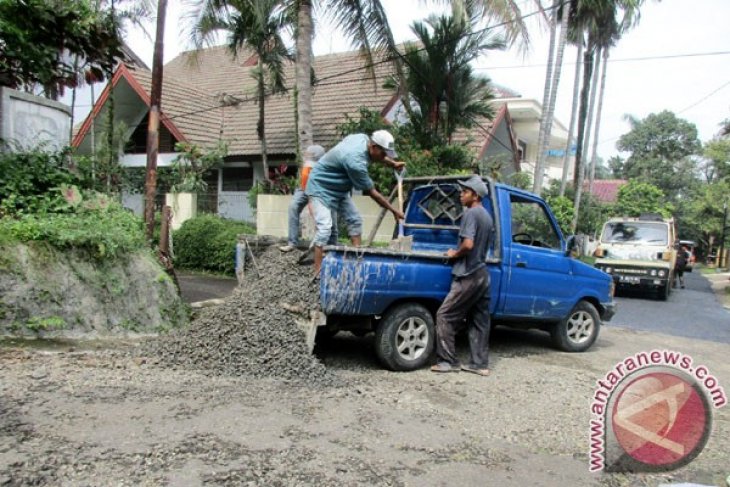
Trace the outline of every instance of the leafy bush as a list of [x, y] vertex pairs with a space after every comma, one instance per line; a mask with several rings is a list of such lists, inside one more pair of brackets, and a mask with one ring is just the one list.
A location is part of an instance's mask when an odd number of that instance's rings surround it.
[[60, 208], [65, 206], [62, 193], [57, 190], [64, 186], [80, 184], [80, 178], [68, 168], [68, 151], [49, 153], [38, 151], [24, 152], [0, 152], [0, 216], [31, 213], [43, 213], [49, 211], [56, 211]]
[[245, 223], [227, 220], [211, 215], [204, 215], [186, 221], [173, 235], [175, 262], [177, 267], [233, 274], [234, 270], [234, 259], [237, 236], [244, 233], [251, 234], [255, 233], [255, 229]]
[[145, 247], [145, 241], [141, 220], [117, 204], [112, 204], [104, 208], [82, 208], [77, 213], [37, 214], [23, 214], [14, 219], [9, 217], [0, 219], [0, 235], [5, 235], [5, 239], [14, 239], [22, 242], [41, 241], [60, 249], [79, 249], [87, 251], [96, 259], [110, 258]]

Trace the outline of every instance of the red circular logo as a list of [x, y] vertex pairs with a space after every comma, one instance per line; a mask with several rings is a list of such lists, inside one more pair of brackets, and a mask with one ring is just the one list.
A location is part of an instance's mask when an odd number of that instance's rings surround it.
[[640, 376], [627, 382], [614, 402], [611, 417], [614, 434], [617, 442], [623, 451], [633, 460], [650, 468], [667, 469], [676, 468], [689, 462], [699, 454], [708, 439], [711, 425], [711, 412], [706, 398], [694, 380], [684, 374], [673, 371], [657, 371], [653, 372], [645, 370]]

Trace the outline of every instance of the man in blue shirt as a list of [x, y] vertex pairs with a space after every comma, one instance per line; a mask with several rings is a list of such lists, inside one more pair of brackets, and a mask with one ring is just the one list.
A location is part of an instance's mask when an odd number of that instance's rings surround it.
[[[490, 299], [490, 281], [486, 263], [486, 255], [493, 239], [493, 220], [482, 204], [482, 199], [488, 195], [488, 188], [480, 177], [475, 175], [465, 181], [458, 181], [462, 188], [460, 199], [462, 204], [466, 209], [462, 215], [459, 233], [459, 245], [457, 249], [449, 249], [447, 255], [453, 262], [451, 289], [436, 314], [436, 353], [438, 362], [430, 369], [434, 372], [456, 372], [462, 370], [484, 376], [489, 375], [488, 362], [488, 342], [490, 331], [489, 303]], [[460, 365], [455, 350], [455, 334], [463, 325], [466, 318], [471, 356], [469, 365]]]
[[353, 245], [358, 247], [361, 243], [362, 227], [362, 219], [350, 196], [350, 192], [354, 189], [368, 195], [382, 207], [392, 212], [396, 220], [403, 219], [403, 213], [391, 205], [387, 199], [375, 189], [368, 172], [368, 162], [373, 161], [383, 162], [399, 171], [405, 164], [395, 160], [394, 139], [390, 133], [384, 130], [378, 130], [369, 137], [365, 134], [353, 134], [346, 137], [323, 156], [311, 172], [304, 192], [311, 200], [316, 229], [314, 240], [314, 275], [318, 275], [323, 257], [323, 248], [329, 240], [332, 230], [332, 213], [336, 212], [345, 223]]

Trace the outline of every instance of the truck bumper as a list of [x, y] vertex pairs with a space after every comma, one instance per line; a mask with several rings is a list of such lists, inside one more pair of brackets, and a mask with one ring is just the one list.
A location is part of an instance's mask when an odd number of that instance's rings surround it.
[[617, 305], [614, 301], [607, 303], [600, 303], [603, 310], [601, 314], [601, 319], [605, 322], [610, 321], [615, 314], [617, 309]]

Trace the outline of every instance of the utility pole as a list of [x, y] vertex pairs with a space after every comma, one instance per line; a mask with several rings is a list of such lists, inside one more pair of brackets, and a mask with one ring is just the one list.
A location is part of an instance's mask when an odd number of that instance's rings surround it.
[[147, 140], [147, 155], [145, 189], [145, 209], [146, 237], [148, 241], [152, 239], [154, 228], [154, 221], [157, 168], [157, 160], [159, 149], [159, 131], [161, 92], [163, 77], [164, 30], [167, 0], [158, 0], [157, 20], [155, 44], [153, 60], [149, 118]]
[[728, 200], [726, 199], [723, 206], [723, 222], [721, 227], [721, 231], [718, 258], [718, 268], [724, 268], [727, 264], [725, 256], [725, 235], [728, 229], [727, 221], [728, 213]]

